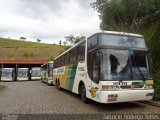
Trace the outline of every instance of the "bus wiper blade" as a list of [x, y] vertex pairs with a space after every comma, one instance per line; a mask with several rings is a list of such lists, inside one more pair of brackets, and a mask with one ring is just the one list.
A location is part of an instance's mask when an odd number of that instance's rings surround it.
[[[122, 77], [119, 81], [122, 82], [124, 79], [127, 72], [129, 68], [129, 67], [128, 63], [123, 69], [121, 73]], [[124, 70], [124, 71], [123, 72], [123, 70]]]
[[146, 82], [146, 80], [142, 71], [138, 66], [136, 66], [144, 82], [145, 80]]

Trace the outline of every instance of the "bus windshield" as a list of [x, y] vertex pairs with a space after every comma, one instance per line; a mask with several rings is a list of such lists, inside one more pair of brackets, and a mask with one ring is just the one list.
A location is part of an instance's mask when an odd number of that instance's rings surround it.
[[108, 45], [111, 46], [116, 46], [125, 47], [140, 48], [146, 48], [145, 42], [143, 37], [137, 37], [133, 36], [135, 37], [129, 36], [117, 35], [101, 34], [100, 37], [100, 46]]
[[101, 80], [142, 80], [151, 79], [150, 73], [149, 71], [147, 57], [147, 53], [145, 52], [139, 51], [121, 50], [108, 50], [104, 49], [102, 50], [101, 67]]
[[28, 77], [28, 69], [19, 69], [18, 72], [18, 77]]
[[0, 76], [5, 77], [7, 78], [12, 77], [12, 69], [2, 69], [2, 75]]
[[32, 74], [31, 72], [32, 77], [40, 77], [40, 69], [32, 69]]

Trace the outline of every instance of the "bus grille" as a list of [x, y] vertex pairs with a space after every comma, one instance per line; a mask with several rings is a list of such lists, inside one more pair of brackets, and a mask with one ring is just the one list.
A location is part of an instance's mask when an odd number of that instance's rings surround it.
[[145, 86], [143, 85], [128, 85], [124, 86], [120, 86], [121, 89], [130, 89], [139, 88], [143, 88]]

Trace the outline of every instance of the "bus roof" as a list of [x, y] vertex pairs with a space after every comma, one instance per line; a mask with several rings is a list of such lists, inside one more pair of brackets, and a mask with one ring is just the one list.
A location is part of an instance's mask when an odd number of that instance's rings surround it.
[[1, 68], [4, 69], [16, 69], [14, 68]]
[[[139, 37], [143, 38], [144, 36], [137, 34], [124, 32], [110, 31], [102, 31], [98, 32], [94, 34], [93, 34], [87, 38], [87, 39], [91, 37], [97, 34], [108, 34], [119, 35], [130, 36], [135, 37]], [[84, 40], [83, 40], [79, 42], [64, 52], [55, 58], [54, 60], [65, 54], [73, 48], [77, 46], [86, 40], [86, 39]]]
[[20, 69], [30, 69], [28, 68], [17, 68]]
[[145, 37], [139, 34], [130, 33], [124, 32], [110, 31], [101, 31], [99, 32], [98, 32], [90, 36], [90, 37], [95, 35], [96, 34], [103, 34], [101, 33], [106, 34], [120, 35], [128, 36], [139, 37]]

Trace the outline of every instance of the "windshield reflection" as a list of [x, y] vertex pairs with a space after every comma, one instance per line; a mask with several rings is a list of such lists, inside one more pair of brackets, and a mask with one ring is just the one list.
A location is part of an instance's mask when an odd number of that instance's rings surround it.
[[102, 54], [101, 71], [101, 80], [141, 80], [150, 79], [150, 75], [147, 63], [147, 54], [144, 52], [133, 51], [123, 50], [104, 50], [106, 49], [102, 50], [103, 56]]
[[12, 69], [2, 69], [2, 75], [0, 76], [8, 78], [12, 77]]
[[31, 72], [32, 77], [40, 77], [40, 69], [32, 69], [32, 74]]
[[127, 47], [142, 48], [146, 48], [145, 42], [143, 37], [137, 37], [127, 36], [123, 35], [125, 36], [119, 35], [113, 35], [105, 34], [101, 34], [100, 37], [100, 45], [105, 45], [116, 46]]
[[18, 72], [18, 77], [28, 77], [28, 69], [19, 69]]

